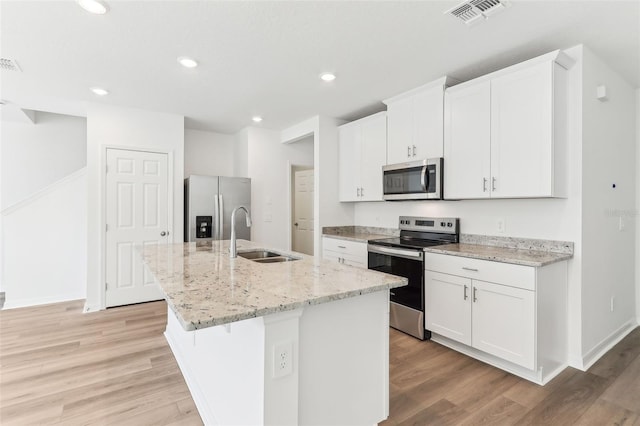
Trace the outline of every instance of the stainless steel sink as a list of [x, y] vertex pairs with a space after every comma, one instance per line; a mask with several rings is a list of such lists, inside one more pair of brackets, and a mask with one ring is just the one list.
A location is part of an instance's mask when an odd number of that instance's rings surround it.
[[262, 250], [255, 250], [242, 252], [238, 252], [237, 255], [246, 259], [250, 259], [250, 260], [267, 258], [283, 256], [281, 254], [261, 249]]
[[257, 259], [251, 259], [255, 262], [260, 263], [273, 263], [288, 262], [298, 260], [300, 259], [286, 256], [280, 256], [278, 257], [273, 257]]
[[260, 263], [276, 263], [294, 261], [299, 259], [294, 257], [262, 249], [258, 250], [254, 250], [239, 252], [236, 254], [240, 257]]

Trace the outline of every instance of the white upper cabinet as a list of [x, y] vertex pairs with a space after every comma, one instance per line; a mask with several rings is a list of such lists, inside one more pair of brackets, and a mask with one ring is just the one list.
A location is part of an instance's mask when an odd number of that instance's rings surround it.
[[393, 164], [443, 156], [443, 118], [444, 108], [443, 104], [445, 87], [449, 81], [448, 77], [443, 77], [435, 81], [384, 101], [387, 106], [388, 126], [387, 157], [387, 164]]
[[339, 195], [340, 201], [382, 201], [382, 166], [386, 164], [387, 126], [386, 112], [382, 112], [344, 125], [339, 127]]
[[514, 66], [447, 89], [445, 95], [444, 182], [446, 199], [566, 197], [566, 70], [571, 64], [571, 60], [559, 50]]

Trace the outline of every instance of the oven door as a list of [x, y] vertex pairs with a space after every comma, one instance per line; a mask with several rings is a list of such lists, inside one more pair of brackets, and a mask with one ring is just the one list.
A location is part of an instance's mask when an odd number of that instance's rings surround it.
[[422, 250], [413, 250], [368, 244], [368, 269], [374, 270], [408, 278], [408, 286], [391, 289], [390, 294], [390, 326], [421, 339], [425, 339], [424, 316], [424, 254]]

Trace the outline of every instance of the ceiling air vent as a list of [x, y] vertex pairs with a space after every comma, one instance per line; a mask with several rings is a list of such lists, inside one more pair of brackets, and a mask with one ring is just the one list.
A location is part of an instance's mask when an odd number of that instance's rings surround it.
[[20, 72], [21, 70], [19, 66], [15, 60], [6, 58], [0, 58], [0, 69], [3, 70], [12, 71], [16, 71]]
[[445, 12], [445, 14], [449, 14], [461, 20], [469, 26], [475, 24], [504, 9], [509, 5], [509, 0], [468, 0]]

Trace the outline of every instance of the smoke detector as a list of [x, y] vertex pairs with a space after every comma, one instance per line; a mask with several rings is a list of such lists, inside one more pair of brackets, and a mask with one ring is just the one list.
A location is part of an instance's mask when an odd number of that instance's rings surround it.
[[448, 14], [463, 21], [466, 25], [470, 26], [478, 23], [511, 5], [509, 0], [468, 0], [444, 12], [444, 14]]
[[0, 68], [1, 70], [12, 71], [16, 71], [21, 72], [21, 70], [19, 66], [15, 60], [6, 58], [0, 58]]

